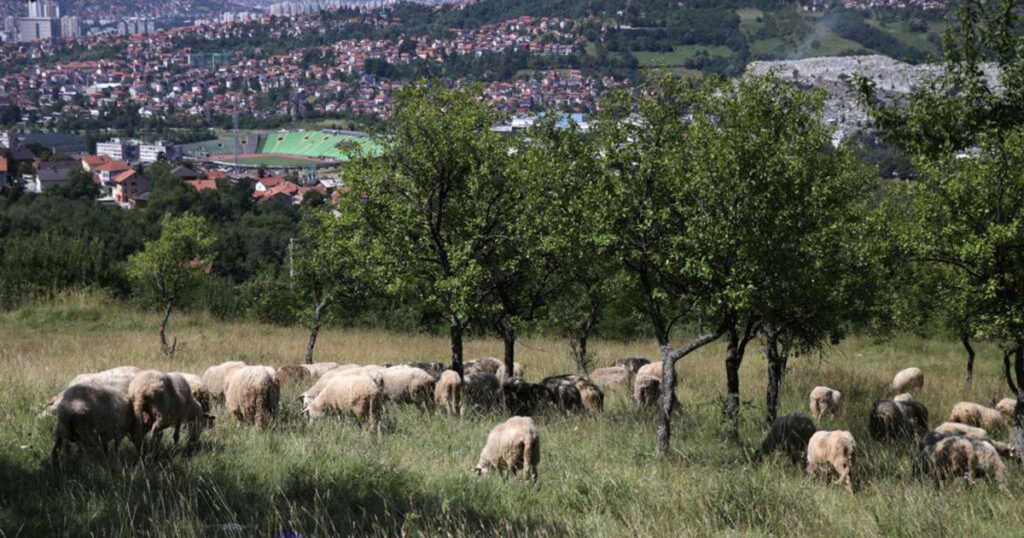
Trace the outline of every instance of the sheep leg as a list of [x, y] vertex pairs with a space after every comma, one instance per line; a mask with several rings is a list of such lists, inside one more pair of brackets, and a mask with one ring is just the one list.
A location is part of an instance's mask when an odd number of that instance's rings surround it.
[[173, 443], [176, 447], [177, 446], [179, 442], [180, 432], [180, 422], [179, 422], [175, 424], [173, 433], [172, 437]]
[[51, 451], [51, 460], [53, 467], [59, 469], [59, 454], [64, 444], [64, 438], [59, 434], [55, 435], [54, 444]]

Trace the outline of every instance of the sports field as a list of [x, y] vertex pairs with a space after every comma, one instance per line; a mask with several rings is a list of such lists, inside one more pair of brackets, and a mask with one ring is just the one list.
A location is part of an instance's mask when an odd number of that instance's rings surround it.
[[[333, 160], [318, 159], [297, 155], [259, 154], [247, 154], [239, 156], [238, 163], [243, 166], [295, 167], [314, 166], [321, 166], [327, 164], [334, 164]], [[227, 154], [209, 156], [211, 161], [220, 163], [229, 164], [235, 163], [235, 155]]]

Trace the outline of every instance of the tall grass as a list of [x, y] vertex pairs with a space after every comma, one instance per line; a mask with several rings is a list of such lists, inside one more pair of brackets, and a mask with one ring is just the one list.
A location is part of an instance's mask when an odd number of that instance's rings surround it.
[[[957, 400], [987, 401], [1005, 394], [995, 348], [981, 346], [974, 390], [963, 390], [963, 358], [957, 343], [903, 336], [881, 343], [859, 336], [821, 355], [794, 358], [783, 392], [781, 412], [806, 411], [809, 390], [820, 383], [841, 390], [847, 397], [842, 415], [824, 420], [820, 428], [851, 430], [859, 443], [857, 495], [815, 482], [781, 458], [753, 467], [745, 456], [761, 441], [765, 374], [764, 360], [752, 350], [742, 366], [741, 444], [732, 443], [719, 425], [724, 384], [724, 347], [713, 345], [679, 364], [681, 409], [676, 418], [672, 457], [662, 463], [653, 458], [653, 416], [633, 408], [625, 391], [608, 394], [605, 413], [595, 418], [545, 415], [538, 418], [542, 439], [539, 489], [523, 481], [476, 477], [470, 472], [488, 431], [501, 417], [422, 416], [413, 409], [394, 409], [395, 431], [380, 438], [362, 431], [352, 423], [324, 421], [307, 424], [297, 412], [295, 388], [283, 395], [286, 408], [267, 433], [237, 425], [220, 407], [216, 427], [204, 434], [200, 451], [189, 458], [182, 448], [170, 448], [143, 462], [127, 444], [111, 459], [76, 453], [60, 475], [46, 464], [55, 419], [35, 417], [46, 401], [78, 373], [127, 364], [200, 373], [208, 365], [231, 358], [274, 365], [301, 361], [305, 331], [246, 323], [223, 323], [201, 315], [180, 315], [171, 322], [180, 345], [173, 362], [160, 355], [155, 329], [157, 317], [91, 294], [74, 294], [2, 315], [0, 329], [0, 535], [199, 536], [259, 535], [264, 536], [403, 535], [426, 536], [683, 536], [740, 535], [937, 536], [958, 535], [1003, 536], [1024, 534], [1024, 472], [1010, 463], [1008, 491], [982, 483], [970, 489], [955, 486], [939, 491], [911, 474], [912, 450], [873, 443], [866, 434], [866, 413], [895, 371], [912, 364], [925, 370], [927, 381], [917, 397], [929, 407], [936, 425]], [[403, 360], [443, 360], [449, 348], [445, 338], [369, 330], [331, 330], [320, 336], [317, 358], [342, 362], [382, 363]], [[524, 340], [518, 350], [530, 380], [573, 370], [563, 342], [539, 337]], [[601, 342], [595, 343], [601, 365], [626, 356], [657, 356], [653, 342]], [[467, 357], [500, 356], [501, 341], [475, 338], [466, 344]]]

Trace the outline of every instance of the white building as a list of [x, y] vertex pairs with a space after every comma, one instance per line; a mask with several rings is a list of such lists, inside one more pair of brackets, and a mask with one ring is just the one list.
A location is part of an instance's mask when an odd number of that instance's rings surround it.
[[109, 141], [97, 143], [96, 150], [96, 154], [101, 155], [106, 155], [114, 159], [124, 161], [134, 161], [138, 153], [136, 150], [138, 143], [130, 140], [124, 140], [115, 138]]
[[139, 161], [144, 164], [154, 163], [163, 158], [169, 161], [175, 160], [177, 156], [177, 149], [175, 145], [161, 141], [151, 143], [139, 144]]

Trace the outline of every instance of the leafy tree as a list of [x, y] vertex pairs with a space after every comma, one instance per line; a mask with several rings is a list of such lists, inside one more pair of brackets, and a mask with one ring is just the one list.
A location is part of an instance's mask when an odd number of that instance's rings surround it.
[[385, 149], [380, 159], [360, 159], [351, 176], [352, 193], [344, 210], [357, 212], [368, 239], [368, 250], [380, 268], [385, 287], [392, 293], [404, 295], [422, 307], [423, 312], [441, 315], [449, 328], [453, 369], [461, 373], [463, 361], [463, 335], [482, 305], [483, 273], [478, 262], [497, 241], [503, 214], [494, 207], [507, 193], [507, 186], [493, 164], [507, 158], [508, 142], [489, 130], [498, 118], [475, 90], [447, 90], [431, 84], [399, 92], [393, 117], [384, 137]]
[[205, 219], [187, 213], [178, 216], [166, 215], [161, 222], [161, 230], [159, 238], [146, 242], [142, 251], [132, 255], [128, 260], [128, 274], [162, 301], [164, 311], [159, 330], [161, 349], [166, 355], [173, 356], [177, 343], [169, 345], [166, 336], [166, 327], [174, 307], [185, 293], [189, 291], [206, 272], [212, 263], [214, 239], [209, 233]]
[[66, 197], [67, 198], [93, 200], [100, 196], [100, 191], [99, 186], [94, 182], [91, 174], [87, 172], [80, 166], [76, 166], [69, 172], [69, 180], [67, 183], [48, 190], [47, 194]]

